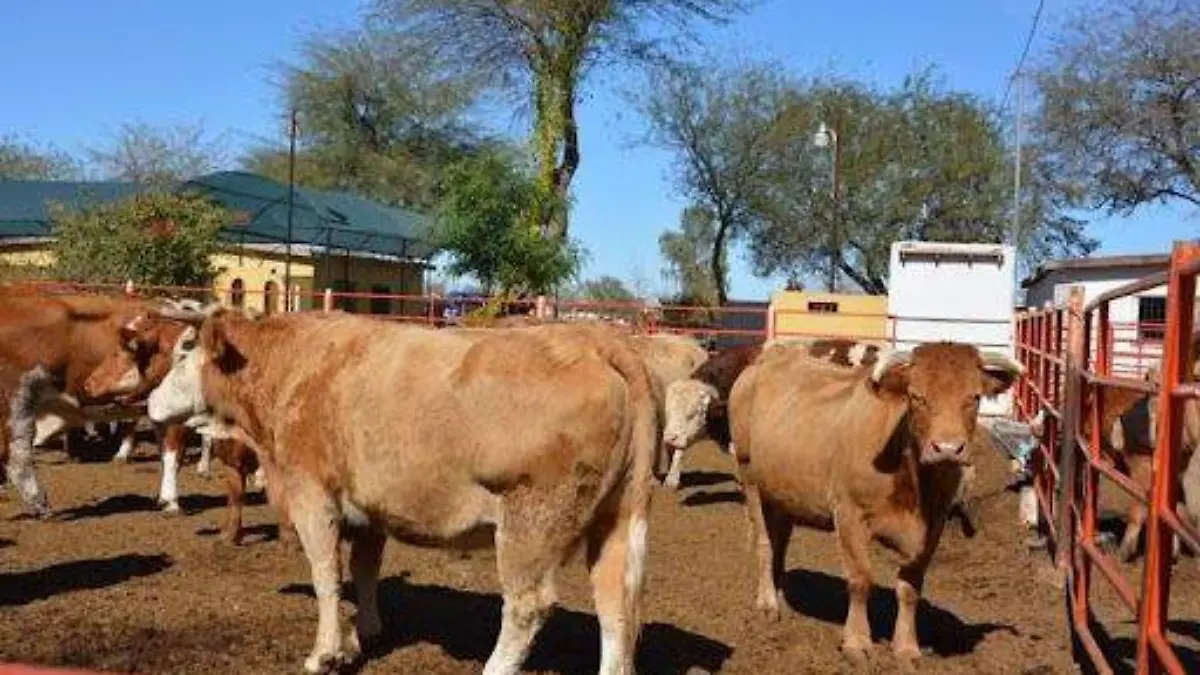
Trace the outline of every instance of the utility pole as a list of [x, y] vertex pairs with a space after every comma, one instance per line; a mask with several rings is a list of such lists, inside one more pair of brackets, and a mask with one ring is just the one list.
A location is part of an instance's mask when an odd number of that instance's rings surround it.
[[291, 262], [292, 262], [293, 219], [295, 190], [295, 161], [297, 126], [297, 113], [294, 108], [290, 114], [289, 134], [288, 193], [286, 228], [284, 288], [284, 311], [292, 311], [291, 301], [292, 295]]
[[1016, 93], [1015, 153], [1014, 162], [1014, 180], [1011, 230], [1010, 235], [1012, 245], [1017, 246], [1020, 239], [1020, 211], [1021, 201], [1020, 197], [1021, 185], [1022, 146], [1023, 126], [1023, 72], [1018, 68], [1013, 75], [1015, 79]]

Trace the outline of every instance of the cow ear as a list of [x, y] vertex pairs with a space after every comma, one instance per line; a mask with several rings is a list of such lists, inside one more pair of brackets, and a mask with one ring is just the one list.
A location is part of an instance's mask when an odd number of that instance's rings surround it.
[[216, 318], [205, 322], [201, 330], [200, 342], [210, 359], [224, 372], [228, 373], [237, 371], [244, 365], [245, 359], [231, 340], [225, 321], [220, 318]]
[[984, 394], [989, 397], [996, 396], [1008, 390], [1024, 372], [1024, 366], [1005, 354], [985, 352], [981, 353], [983, 377], [983, 384]]
[[911, 354], [907, 352], [892, 351], [885, 354], [877, 360], [872, 369], [871, 381], [874, 387], [875, 391], [894, 395], [906, 395], [909, 387], [909, 375], [911, 367]]

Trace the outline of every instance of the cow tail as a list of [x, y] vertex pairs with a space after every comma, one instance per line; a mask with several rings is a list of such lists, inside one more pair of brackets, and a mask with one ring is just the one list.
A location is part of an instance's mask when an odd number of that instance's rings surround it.
[[5, 470], [8, 480], [13, 484], [26, 508], [40, 517], [49, 516], [48, 500], [37, 479], [33, 454], [33, 446], [36, 429], [37, 408], [46, 390], [50, 386], [51, 376], [48, 370], [40, 364], [21, 375], [9, 403], [10, 456]]

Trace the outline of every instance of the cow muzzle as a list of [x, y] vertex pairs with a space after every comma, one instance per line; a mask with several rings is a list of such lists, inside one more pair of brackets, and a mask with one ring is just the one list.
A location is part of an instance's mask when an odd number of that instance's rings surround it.
[[932, 464], [949, 461], [964, 464], [968, 463], [968, 458], [966, 450], [967, 446], [966, 441], [931, 441], [923, 445], [920, 454], [920, 461], [924, 464]]

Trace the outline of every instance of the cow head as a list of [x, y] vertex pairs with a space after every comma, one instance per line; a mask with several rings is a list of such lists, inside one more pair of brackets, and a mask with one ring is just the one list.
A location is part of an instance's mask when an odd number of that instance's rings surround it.
[[229, 318], [224, 312], [218, 310], [199, 313], [174, 313], [173, 317], [188, 324], [172, 348], [170, 370], [149, 396], [147, 414], [156, 423], [184, 423], [194, 427], [205, 427], [212, 423], [213, 415], [206, 400], [203, 373], [210, 364], [225, 372], [237, 369], [240, 356], [235, 347], [226, 340], [225, 323]]
[[878, 360], [872, 372], [871, 381], [877, 393], [886, 397], [902, 397], [907, 403], [907, 424], [922, 463], [951, 462], [969, 463], [968, 442], [974, 433], [981, 397], [999, 395], [1008, 389], [1023, 371], [1022, 365], [1005, 355], [981, 352], [971, 345], [942, 342], [922, 344], [910, 352], [893, 352]]
[[664, 443], [675, 449], [686, 449], [705, 433], [709, 406], [720, 397], [714, 386], [698, 380], [685, 379], [672, 382], [667, 386], [665, 394], [665, 422], [663, 434]]
[[190, 300], [171, 301], [162, 309], [136, 315], [119, 329], [119, 346], [95, 368], [84, 383], [84, 395], [94, 399], [114, 397], [123, 402], [141, 401], [162, 381], [171, 367], [173, 348], [188, 324], [180, 318], [205, 315], [213, 310]]

